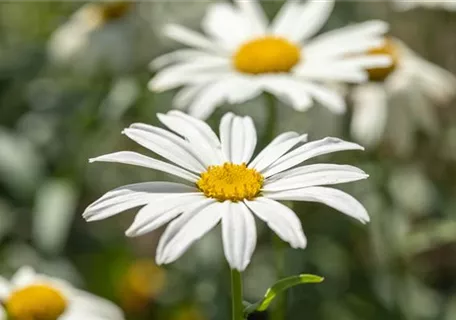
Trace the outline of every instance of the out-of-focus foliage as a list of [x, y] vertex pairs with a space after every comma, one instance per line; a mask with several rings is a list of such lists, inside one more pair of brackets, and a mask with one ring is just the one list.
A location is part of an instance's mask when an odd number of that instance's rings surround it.
[[[124, 231], [132, 220], [132, 215], [127, 213], [103, 222], [86, 224], [80, 214], [85, 206], [110, 188], [134, 182], [161, 179], [164, 175], [150, 170], [118, 165], [87, 164], [90, 157], [119, 150], [140, 150], [119, 132], [131, 122], [156, 123], [155, 113], [169, 110], [172, 93], [154, 94], [147, 90], [148, 61], [176, 45], [159, 34], [164, 22], [178, 22], [197, 28], [208, 2], [159, 1], [135, 3], [119, 14], [101, 15], [95, 4], [85, 5], [79, 2], [0, 2], [0, 271], [7, 275], [23, 264], [30, 264], [42, 271], [69, 279], [74, 283], [115, 301], [123, 307], [129, 319], [227, 320], [230, 314], [229, 273], [223, 256], [219, 230], [210, 233], [173, 265], [162, 269], [154, 265], [153, 258], [159, 232], [133, 239], [124, 237]], [[351, 320], [400, 319], [414, 320], [429, 319], [456, 320], [456, 106], [454, 102], [435, 110], [439, 121], [439, 132], [431, 136], [417, 132], [417, 146], [405, 156], [398, 155], [387, 142], [362, 154], [348, 152], [337, 156], [338, 162], [358, 165], [370, 174], [370, 179], [348, 187], [368, 208], [372, 221], [366, 228], [323, 206], [310, 204], [296, 204], [310, 245], [303, 251], [286, 249], [285, 274], [314, 273], [326, 277], [323, 285], [294, 287], [287, 295], [288, 319]], [[393, 33], [425, 58], [456, 73], [456, 13], [421, 9], [396, 13], [387, 2], [339, 2], [326, 28], [336, 27], [373, 18], [385, 19], [391, 23]], [[350, 112], [338, 117], [319, 107], [300, 114], [285, 106], [279, 114], [278, 131], [291, 130], [310, 133], [311, 139], [333, 135], [349, 140]], [[271, 232], [260, 223], [258, 248], [245, 275], [245, 298], [250, 301], [260, 300], [266, 290], [276, 279]], [[265, 111], [262, 98], [258, 98], [240, 107], [226, 105], [209, 120], [216, 124], [222, 113], [232, 108], [238, 113], [253, 115], [260, 132], [265, 126]], [[282, 3], [268, 1], [263, 3], [272, 17]], [[265, 315], [253, 315], [252, 319], [262, 319]]]

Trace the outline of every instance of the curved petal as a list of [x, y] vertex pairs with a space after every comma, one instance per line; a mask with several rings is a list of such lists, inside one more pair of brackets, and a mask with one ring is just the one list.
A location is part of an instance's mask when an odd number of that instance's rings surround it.
[[274, 146], [278, 144], [293, 138], [295, 138], [299, 136], [299, 134], [295, 132], [286, 132], [277, 136], [255, 157], [249, 165], [249, 167], [254, 168], [258, 162], [259, 161], [264, 157], [265, 153], [266, 153]]
[[34, 282], [36, 279], [38, 275], [37, 274], [33, 268], [29, 266], [23, 266], [14, 274], [10, 281], [12, 287], [16, 289], [22, 287], [26, 286]]
[[180, 135], [190, 142], [190, 145], [194, 151], [204, 163], [206, 167], [212, 165], [219, 164], [222, 160], [220, 149], [220, 143], [211, 129], [211, 134], [209, 134], [206, 127], [202, 125], [203, 121], [193, 118], [189, 116], [185, 116], [168, 113], [169, 114], [157, 114], [157, 116], [162, 123], [171, 130]]
[[307, 141], [307, 134], [296, 136], [294, 135], [288, 139], [283, 141], [283, 142], [271, 144], [265, 148], [249, 166], [250, 167], [254, 168], [258, 171], [263, 171], [266, 169], [277, 160], [298, 144], [302, 143]]
[[190, 193], [186, 194], [180, 194], [168, 196], [148, 204], [138, 212], [132, 224], [126, 232], [126, 235], [130, 237], [136, 237], [152, 231], [167, 223], [176, 217], [184, 211], [186, 206], [194, 204], [198, 205], [206, 201], [207, 198], [199, 193]]
[[149, 90], [154, 91], [161, 92], [189, 84], [198, 84], [199, 82], [203, 82], [211, 80], [218, 80], [218, 73], [228, 71], [230, 67], [228, 59], [217, 57], [206, 57], [203, 59], [179, 63], [166, 67], [158, 72], [149, 82], [148, 85]]
[[168, 182], [148, 182], [144, 183], [140, 183], [123, 186], [108, 192], [87, 207], [83, 214], [83, 218], [89, 221], [101, 220], [132, 208], [142, 206], [157, 198], [176, 193], [186, 193], [199, 192], [198, 189], [181, 184]]
[[170, 263], [176, 260], [196, 241], [217, 225], [221, 218], [220, 207], [220, 203], [213, 199], [208, 199], [202, 204], [191, 208], [170, 223], [161, 237], [157, 248], [156, 261], [158, 265]]
[[265, 35], [268, 24], [268, 20], [258, 0], [235, 0], [236, 5], [237, 4], [249, 25], [249, 30], [253, 36]]
[[222, 202], [222, 232], [223, 244], [225, 256], [231, 268], [242, 272], [249, 264], [256, 245], [257, 237], [255, 221], [253, 216], [245, 204], [240, 202], [236, 203], [229, 201]]
[[82, 319], [81, 317], [87, 318], [91, 320], [106, 320], [104, 319], [120, 320], [124, 320], [124, 314], [120, 308], [110, 301], [87, 292], [73, 288], [69, 309], [59, 319], [59, 320], [63, 319], [68, 320]]
[[199, 178], [198, 176], [186, 170], [168, 163], [145, 156], [138, 153], [127, 151], [118, 152], [104, 155], [88, 160], [91, 162], [110, 162], [127, 164], [144, 167], [160, 171], [177, 176], [191, 182], [196, 182]]
[[203, 19], [202, 23], [202, 27], [205, 32], [212, 37], [217, 40], [220, 45], [231, 51], [235, 50], [242, 42], [246, 41], [251, 34], [249, 32], [249, 28], [250, 24], [248, 20], [244, 18], [239, 10], [229, 3], [215, 3], [209, 7], [207, 13]]
[[310, 0], [301, 6], [301, 12], [296, 21], [294, 21], [294, 27], [292, 33], [289, 35], [290, 39], [296, 42], [300, 42], [316, 34], [323, 26], [325, 24], [333, 9], [334, 8], [335, 0], [327, 0], [323, 1], [319, 0]]
[[265, 193], [264, 196], [271, 199], [278, 200], [286, 200], [301, 201], [318, 202], [322, 203], [358, 220], [362, 223], [366, 223], [370, 221], [370, 219], [364, 206], [360, 203], [352, 196], [342, 191], [336, 189], [324, 187], [310, 187], [306, 188], [290, 190], [286, 191]]
[[263, 174], [266, 178], [293, 167], [311, 158], [321, 155], [339, 151], [350, 150], [364, 150], [363, 146], [353, 143], [344, 141], [340, 139], [331, 137], [328, 137], [323, 139], [307, 143], [283, 156], [270, 166], [269, 166]]
[[185, 27], [178, 25], [174, 24], [170, 24], [165, 26], [164, 30], [164, 34], [168, 37], [183, 44], [216, 53], [221, 54], [225, 53], [223, 49], [219, 47], [212, 41], [201, 34]]
[[279, 202], [264, 197], [260, 197], [252, 201], [244, 201], [247, 206], [262, 220], [283, 240], [289, 243], [294, 248], [300, 248], [304, 249], [307, 245], [307, 241], [304, 234], [300, 220], [292, 210]]
[[307, 91], [307, 93], [324, 106], [331, 110], [333, 112], [339, 114], [345, 112], [346, 106], [343, 96], [332, 89], [330, 89], [323, 85], [306, 82], [301, 83], [302, 89]]
[[188, 107], [194, 100], [203, 89], [209, 85], [205, 82], [197, 84], [191, 85], [189, 85], [184, 87], [177, 92], [173, 98], [172, 103], [173, 107], [179, 109], [184, 109]]
[[194, 60], [201, 60], [213, 57], [213, 55], [206, 52], [194, 49], [180, 49], [160, 56], [154, 59], [149, 65], [150, 69], [155, 70], [163, 68], [171, 64], [187, 62], [190, 62]]
[[174, 163], [190, 171], [198, 173], [205, 171], [204, 165], [198, 157], [199, 156], [194, 154], [189, 143], [180, 137], [160, 128], [138, 123], [139, 124], [133, 124], [128, 128], [123, 131], [129, 138], [146, 148], [152, 151]]
[[365, 172], [355, 167], [346, 165], [322, 164], [314, 164], [311, 165], [295, 168], [272, 177], [272, 181], [266, 181], [262, 191], [282, 191], [322, 185], [345, 183], [365, 179], [369, 176]]
[[227, 113], [222, 119], [220, 125], [220, 134], [222, 150], [225, 160], [237, 164], [248, 162], [253, 154], [257, 140], [256, 131], [252, 119], [249, 117], [244, 117], [236, 116], [232, 113]]
[[354, 88], [352, 97], [353, 101], [353, 113], [350, 128], [353, 138], [367, 147], [367, 146], [371, 147], [377, 145], [380, 141], [385, 131], [388, 114], [388, 98], [384, 86], [376, 83], [367, 83]]
[[199, 92], [189, 107], [189, 114], [195, 118], [204, 119], [208, 118], [217, 107], [225, 101], [226, 101], [228, 92], [230, 89], [227, 81], [225, 79], [214, 83], [210, 84], [205, 88]]
[[320, 59], [331, 57], [346, 57], [355, 54], [364, 53], [370, 49], [376, 47], [380, 47], [384, 42], [384, 34], [388, 31], [389, 27], [388, 23], [378, 20], [372, 20], [365, 22], [351, 25], [324, 33], [314, 38], [306, 44], [305, 49], [306, 56], [311, 57], [320, 57]]

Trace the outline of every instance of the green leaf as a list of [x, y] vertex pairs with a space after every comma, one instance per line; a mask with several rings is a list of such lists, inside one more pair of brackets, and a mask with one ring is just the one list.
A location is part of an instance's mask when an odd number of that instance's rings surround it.
[[259, 301], [246, 307], [244, 310], [245, 316], [256, 311], [263, 311], [267, 309], [275, 297], [279, 294], [288, 289], [297, 285], [303, 284], [314, 283], [320, 283], [325, 279], [319, 276], [308, 274], [303, 274], [301, 275], [293, 276], [286, 278], [280, 280], [267, 290], [265, 296]]

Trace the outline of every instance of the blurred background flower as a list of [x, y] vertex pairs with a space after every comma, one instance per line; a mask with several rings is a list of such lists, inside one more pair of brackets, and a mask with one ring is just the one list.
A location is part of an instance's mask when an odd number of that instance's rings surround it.
[[[154, 114], [170, 110], [173, 94], [148, 92], [147, 84], [151, 76], [147, 65], [152, 59], [177, 47], [162, 35], [163, 26], [170, 22], [197, 29], [210, 1], [154, 1], [127, 3], [128, 10], [103, 18], [75, 18], [90, 7], [100, 8], [108, 3], [68, 1], [0, 2], [0, 273], [8, 278], [24, 264], [114, 301], [124, 308], [128, 319], [229, 319], [230, 311], [228, 268], [224, 262], [220, 231], [217, 227], [188, 251], [180, 260], [164, 269], [156, 269], [152, 262], [161, 230], [141, 238], [129, 239], [122, 235], [134, 216], [131, 211], [100, 223], [86, 224], [80, 216], [84, 208], [106, 190], [130, 183], [171, 178], [151, 170], [115, 165], [100, 167], [88, 165], [88, 158], [117, 150], [140, 150], [119, 133], [133, 122], [158, 123]], [[288, 294], [288, 319], [345, 320], [435, 320], [456, 320], [456, 165], [456, 118], [455, 99], [439, 93], [443, 86], [415, 86], [416, 98], [425, 102], [424, 112], [432, 113], [437, 129], [431, 133], [414, 122], [422, 107], [413, 102], [411, 109], [403, 103], [388, 104], [388, 115], [403, 111], [407, 119], [403, 122], [387, 122], [384, 133], [366, 152], [331, 155], [326, 161], [356, 165], [369, 174], [369, 179], [343, 188], [366, 206], [372, 219], [367, 228], [361, 227], [326, 207], [307, 203], [296, 204], [294, 209], [302, 221], [310, 244], [306, 250], [285, 249], [284, 272], [288, 275], [305, 272], [326, 276], [322, 285], [293, 288]], [[456, 71], [455, 11], [429, 10], [424, 6], [409, 11], [397, 11], [391, 0], [362, 2], [338, 1], [322, 32], [371, 19], [380, 19], [391, 23], [391, 33], [423, 60], [455, 75]], [[277, 131], [308, 132], [312, 141], [330, 135], [351, 140], [352, 101], [348, 99], [348, 113], [336, 116], [324, 108], [313, 108], [305, 113], [298, 113], [283, 104], [277, 116]], [[245, 274], [245, 298], [250, 301], [258, 300], [276, 277], [270, 230], [259, 225], [257, 249]], [[241, 106], [221, 105], [208, 121], [215, 128], [224, 112], [234, 109], [238, 113], [253, 116], [259, 135], [267, 133], [263, 99], [256, 98]], [[81, 26], [66, 49], [57, 54], [51, 48], [55, 38]], [[398, 152], [392, 141], [409, 135], [407, 125], [413, 125], [413, 143], [406, 145], [407, 153]], [[272, 18], [284, 3], [279, 1], [262, 1], [268, 18]], [[267, 319], [265, 314], [255, 314], [253, 320]], [[429, 99], [427, 88], [438, 93]], [[367, 107], [379, 102], [367, 99]]]

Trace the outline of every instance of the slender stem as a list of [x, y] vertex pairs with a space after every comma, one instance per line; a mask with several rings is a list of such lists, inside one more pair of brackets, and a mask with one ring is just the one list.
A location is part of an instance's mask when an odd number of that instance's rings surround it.
[[263, 141], [264, 145], [268, 144], [274, 137], [276, 133], [277, 118], [278, 112], [277, 101], [273, 95], [269, 93], [264, 93], [264, 96], [267, 115], [267, 120], [263, 137]]
[[232, 301], [232, 320], [244, 320], [243, 309], [243, 305], [242, 280], [241, 273], [238, 271], [232, 268], [231, 273], [231, 279]]

